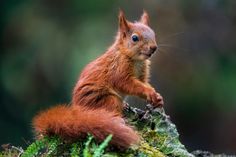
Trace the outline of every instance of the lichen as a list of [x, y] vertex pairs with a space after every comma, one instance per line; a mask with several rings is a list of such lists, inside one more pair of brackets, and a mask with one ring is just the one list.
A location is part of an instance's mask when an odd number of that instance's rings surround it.
[[112, 135], [108, 136], [102, 143], [97, 143], [90, 134], [86, 140], [81, 140], [74, 143], [70, 143], [63, 141], [57, 137], [46, 137], [42, 139], [37, 140], [27, 147], [25, 151], [19, 148], [11, 146], [0, 153], [0, 157], [11, 156], [13, 153], [15, 157], [16, 156], [30, 157], [31, 156], [62, 156], [81, 157], [79, 156], [88, 157], [163, 157], [167, 156], [174, 157], [193, 157], [198, 155], [195, 151], [194, 155], [188, 152], [184, 145], [180, 142], [178, 133], [175, 125], [171, 121], [169, 117], [165, 113], [163, 108], [156, 108], [154, 109], [151, 105], [147, 105], [147, 109], [143, 110], [131, 107], [127, 105], [125, 109], [124, 114], [129, 124], [135, 126], [140, 135], [141, 141], [138, 146], [134, 146], [126, 150], [120, 151], [109, 146], [109, 142], [112, 138]]
[[169, 116], [166, 115], [163, 108], [154, 108], [150, 105], [147, 105], [147, 107], [145, 111], [136, 108], [128, 107], [127, 108], [125, 113], [131, 123], [137, 127], [142, 136], [144, 141], [148, 144], [150, 150], [157, 150], [161, 152], [163, 154], [167, 156], [174, 156], [179, 157], [177, 156], [186, 157], [191, 157], [195, 156], [188, 152], [184, 145], [179, 141], [179, 135], [177, 131], [176, 127], [170, 120]]

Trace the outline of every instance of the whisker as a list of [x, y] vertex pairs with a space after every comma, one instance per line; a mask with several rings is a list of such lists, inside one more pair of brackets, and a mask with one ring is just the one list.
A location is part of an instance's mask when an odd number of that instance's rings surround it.
[[158, 44], [158, 46], [171, 46], [173, 45], [167, 44]]
[[160, 37], [160, 39], [162, 42], [167, 40], [168, 39], [172, 37], [178, 36], [185, 33], [186, 32], [181, 31], [183, 32], [179, 32], [171, 34], [161, 39]]
[[157, 49], [157, 52], [160, 53], [165, 53], [165, 52], [159, 49]]
[[182, 48], [170, 45], [166, 44], [158, 44], [159, 49], [160, 48], [163, 47], [168, 48], [172, 48], [182, 50], [188, 52], [192, 51], [189, 49]]

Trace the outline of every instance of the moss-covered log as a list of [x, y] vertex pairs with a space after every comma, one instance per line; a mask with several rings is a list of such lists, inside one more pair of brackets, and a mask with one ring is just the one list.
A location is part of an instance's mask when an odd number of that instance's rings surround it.
[[169, 116], [166, 115], [163, 108], [156, 108], [154, 109], [151, 105], [147, 105], [146, 110], [142, 110], [135, 108], [131, 107], [127, 104], [124, 114], [128, 122], [132, 125], [136, 127], [141, 137], [141, 141], [139, 146], [135, 146], [127, 150], [122, 151], [109, 147], [109, 142], [113, 135], [108, 136], [102, 143], [95, 142], [90, 134], [87, 140], [82, 140], [75, 143], [67, 143], [63, 141], [56, 137], [46, 137], [40, 140], [35, 141], [24, 150], [18, 147], [8, 146], [1, 152], [0, 157], [11, 156], [20, 156], [24, 157], [39, 156], [62, 156], [81, 157], [79, 156], [88, 157], [100, 157], [98, 156], [107, 157], [163, 157], [167, 156], [174, 157], [183, 157], [206, 156], [215, 156], [209, 152], [195, 151], [193, 154], [188, 152], [183, 144], [179, 140], [179, 135], [177, 131], [176, 127], [170, 120]]

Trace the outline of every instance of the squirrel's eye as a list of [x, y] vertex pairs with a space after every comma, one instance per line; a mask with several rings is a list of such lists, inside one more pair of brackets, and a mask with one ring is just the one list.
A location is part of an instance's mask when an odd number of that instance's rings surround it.
[[135, 34], [133, 34], [132, 37], [132, 41], [135, 42], [139, 41], [139, 37]]

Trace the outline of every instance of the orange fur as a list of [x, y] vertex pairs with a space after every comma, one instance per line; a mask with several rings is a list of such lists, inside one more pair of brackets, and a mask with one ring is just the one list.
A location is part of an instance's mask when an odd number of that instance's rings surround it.
[[[72, 103], [74, 105], [83, 105], [88, 106], [88, 105], [92, 108], [102, 107], [108, 110], [118, 111], [121, 112], [122, 110], [122, 102], [125, 95], [131, 95], [140, 97], [146, 99], [155, 105], [158, 106], [163, 104], [162, 98], [151, 86], [148, 82], [149, 74], [149, 67], [150, 63], [149, 58], [139, 53], [145, 51], [148, 55], [149, 47], [156, 45], [155, 36], [154, 32], [146, 25], [148, 20], [148, 16], [145, 11], [140, 20], [141, 22], [132, 23], [127, 21], [124, 16], [123, 12], [121, 12], [119, 18], [119, 26], [120, 28], [117, 34], [116, 40], [113, 45], [109, 48], [107, 52], [86, 66], [82, 72], [78, 81], [74, 89]], [[136, 43], [130, 42], [130, 37], [133, 33], [138, 34], [140, 38], [140, 42]]]
[[132, 128], [125, 124], [124, 120], [120, 116], [113, 112], [109, 112], [103, 109], [92, 110], [85, 107], [79, 106], [73, 107], [60, 105], [43, 112], [36, 116], [33, 120], [33, 124], [36, 132], [40, 133], [43, 135], [58, 135], [63, 138], [67, 140], [75, 140], [86, 137], [87, 133], [92, 134], [97, 140], [101, 140], [105, 138], [110, 134], [114, 135], [113, 136], [111, 143], [116, 146], [124, 147], [125, 148], [133, 144], [137, 143], [139, 138], [136, 132], [131, 129]]
[[[76, 139], [85, 136], [88, 132], [95, 136], [99, 140], [103, 140], [109, 133], [113, 134], [112, 144], [121, 147], [127, 148], [133, 144], [138, 143], [138, 135], [132, 128], [125, 124], [124, 120], [122, 119], [123, 99], [126, 95], [131, 95], [140, 97], [147, 100], [156, 106], [164, 105], [162, 98], [148, 82], [149, 76], [149, 69], [150, 61], [148, 60], [155, 51], [156, 46], [155, 35], [154, 33], [148, 25], [149, 18], [145, 11], [139, 22], [132, 23], [126, 20], [123, 12], [120, 12], [119, 19], [119, 30], [114, 44], [101, 56], [86, 66], [82, 72], [73, 92], [72, 100], [72, 104], [70, 107], [62, 106], [58, 106], [41, 113], [34, 118], [33, 123], [36, 133], [45, 135], [56, 134], [66, 139]], [[133, 34], [137, 36], [139, 40], [135, 42], [132, 38]]]

